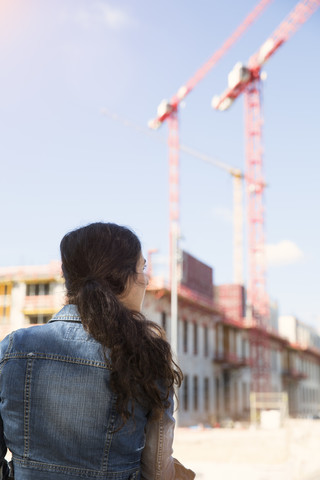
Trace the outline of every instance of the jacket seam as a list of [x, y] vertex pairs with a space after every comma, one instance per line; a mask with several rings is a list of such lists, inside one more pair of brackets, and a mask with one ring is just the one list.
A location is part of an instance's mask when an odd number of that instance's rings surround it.
[[48, 323], [53, 323], [59, 321], [74, 323], [82, 324], [80, 317], [72, 317], [64, 318], [66, 317], [57, 318], [53, 317]]
[[60, 316], [54, 316], [50, 319], [48, 323], [50, 323], [54, 321], [75, 321], [73, 320], [78, 321], [81, 323], [81, 317], [78, 315], [64, 315]]
[[21, 457], [13, 456], [13, 460], [18, 464], [25, 467], [29, 467], [40, 470], [55, 471], [63, 473], [74, 473], [85, 474], [94, 477], [105, 477], [105, 475], [117, 477], [120, 474], [130, 474], [139, 472], [140, 468], [136, 466], [128, 469], [123, 470], [119, 470], [115, 472], [109, 471], [102, 471], [84, 468], [79, 467], [67, 466], [49, 463], [36, 461]]
[[13, 334], [12, 332], [9, 336], [9, 342], [6, 350], [0, 361], [0, 375], [2, 372], [2, 370], [6, 362], [6, 356], [10, 355], [10, 353], [9, 353], [12, 347], [13, 339]]
[[32, 354], [33, 359], [37, 359], [50, 360], [69, 363], [91, 366], [104, 369], [111, 370], [112, 368], [110, 363], [104, 363], [95, 361], [87, 360], [75, 357], [69, 357], [60, 355], [40, 353], [32, 353], [20, 352], [18, 353], [14, 353], [6, 354], [3, 359], [1, 363], [7, 361], [11, 359], [27, 359]]
[[13, 343], [13, 333], [11, 333], [9, 338], [9, 342], [7, 350], [5, 353], [6, 354], [11, 351]]
[[161, 477], [162, 454], [163, 446], [163, 412], [159, 420], [159, 427], [157, 456], [156, 461], [157, 462], [156, 467], [156, 480], [160, 479]]
[[23, 453], [24, 458], [28, 458], [29, 452], [29, 434], [30, 416], [31, 404], [30, 406], [31, 398], [31, 380], [33, 361], [32, 359], [28, 359], [26, 367], [25, 381], [24, 396], [24, 455]]
[[115, 425], [116, 409], [116, 397], [113, 397], [112, 405], [111, 407], [110, 424], [110, 428], [107, 429], [106, 437], [105, 441], [105, 445], [103, 454], [102, 469], [104, 472], [107, 468], [109, 459], [109, 454], [112, 442], [113, 436], [113, 430]]

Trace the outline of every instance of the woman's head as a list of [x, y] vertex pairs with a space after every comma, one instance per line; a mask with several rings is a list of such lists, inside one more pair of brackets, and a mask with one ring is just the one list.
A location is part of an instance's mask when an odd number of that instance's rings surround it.
[[146, 286], [146, 278], [143, 272], [145, 262], [142, 256], [140, 242], [136, 235], [128, 228], [111, 223], [94, 223], [75, 230], [65, 235], [61, 242], [60, 247], [62, 263], [62, 268], [66, 283], [67, 293], [70, 303], [77, 303], [76, 299], [85, 284], [97, 284], [117, 297], [127, 308], [140, 310]]

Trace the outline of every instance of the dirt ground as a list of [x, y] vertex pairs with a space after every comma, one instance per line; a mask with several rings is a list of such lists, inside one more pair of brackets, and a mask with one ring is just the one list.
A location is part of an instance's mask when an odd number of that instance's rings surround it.
[[289, 419], [283, 428], [272, 430], [265, 430], [253, 428], [240, 428], [228, 429], [180, 428], [176, 429], [174, 448], [174, 456], [187, 466], [195, 471], [197, 480], [320, 480], [320, 420], [293, 420]]

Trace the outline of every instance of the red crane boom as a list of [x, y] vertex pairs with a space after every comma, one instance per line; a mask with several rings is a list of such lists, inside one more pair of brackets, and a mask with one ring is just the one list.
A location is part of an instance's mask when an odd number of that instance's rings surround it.
[[268, 59], [308, 20], [320, 5], [320, 0], [301, 0], [292, 11], [258, 50], [256, 53], [251, 56], [248, 62], [248, 67], [243, 66], [241, 63], [237, 63], [228, 77], [229, 87], [219, 96], [215, 96], [212, 101], [212, 106], [216, 109], [223, 111], [230, 107], [233, 102], [246, 88], [255, 78], [259, 78], [261, 68]]
[[227, 52], [236, 42], [247, 29], [258, 17], [263, 11], [273, 0], [261, 0], [238, 27], [234, 32], [223, 44], [195, 74], [181, 87], [179, 89], [175, 95], [173, 95], [169, 102], [165, 101], [162, 102], [159, 107], [159, 111], [157, 117], [149, 122], [149, 127], [156, 129], [170, 116], [173, 111], [177, 109], [180, 103], [206, 75]]

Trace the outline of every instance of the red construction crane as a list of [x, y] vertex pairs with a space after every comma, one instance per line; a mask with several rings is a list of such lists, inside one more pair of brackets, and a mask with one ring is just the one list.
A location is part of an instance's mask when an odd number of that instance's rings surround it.
[[297, 31], [299, 27], [307, 21], [320, 5], [320, 0], [302, 0], [285, 19], [254, 55], [250, 57], [247, 67], [238, 62], [228, 77], [228, 88], [222, 95], [213, 97], [212, 106], [217, 109], [223, 111], [230, 107], [234, 100], [244, 91], [245, 99], [246, 170], [245, 177], [247, 184], [248, 232], [249, 262], [249, 279], [247, 293], [247, 299], [251, 328], [251, 353], [253, 381], [253, 388], [256, 392], [270, 389], [270, 369], [268, 339], [266, 332], [269, 320], [269, 304], [266, 287], [265, 247], [263, 194], [265, 185], [262, 167], [263, 161], [262, 134], [261, 91], [261, 69], [265, 62]]
[[150, 121], [148, 124], [150, 128], [157, 129], [166, 120], [168, 120], [169, 130], [169, 197], [170, 219], [170, 251], [171, 277], [172, 275], [172, 258], [175, 242], [179, 235], [179, 138], [178, 107], [180, 103], [187, 95], [205, 76], [215, 65], [256, 19], [261, 14], [264, 9], [272, 0], [261, 0], [253, 10], [238, 27], [235, 31], [213, 55], [195, 74], [187, 83], [180, 88], [170, 101], [164, 100], [159, 105], [156, 118]]

